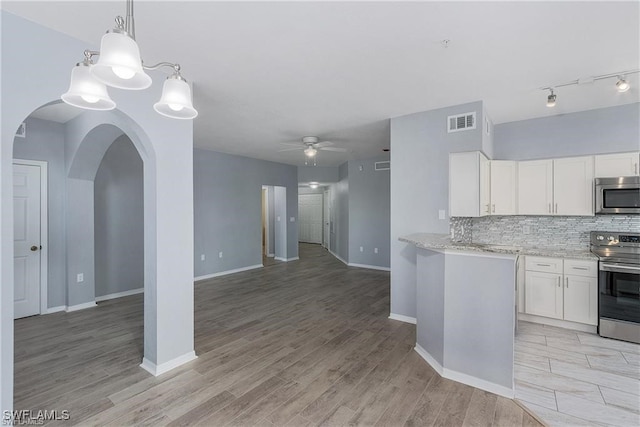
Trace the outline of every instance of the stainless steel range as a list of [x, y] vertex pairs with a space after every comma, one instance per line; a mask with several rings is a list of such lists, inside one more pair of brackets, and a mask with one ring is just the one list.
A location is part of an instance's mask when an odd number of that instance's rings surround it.
[[640, 343], [640, 233], [622, 233], [593, 231], [591, 235], [591, 252], [599, 257], [599, 274], [598, 278], [599, 300], [599, 324], [598, 331], [601, 336]]

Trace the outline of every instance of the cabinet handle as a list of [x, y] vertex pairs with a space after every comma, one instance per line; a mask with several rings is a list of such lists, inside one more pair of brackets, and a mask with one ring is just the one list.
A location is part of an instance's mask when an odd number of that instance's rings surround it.
[[561, 278], [559, 275], [557, 278], [557, 286], [560, 287], [561, 287]]
[[486, 213], [490, 213], [490, 204], [487, 204], [486, 207]]
[[638, 165], [637, 161], [634, 165], [634, 172], [637, 176], [638, 172]]
[[538, 263], [535, 265], [539, 266], [548, 267], [552, 266], [549, 264], [545, 264]]
[[577, 270], [581, 270], [585, 271], [590, 270], [586, 267], [573, 267], [571, 268]]
[[551, 213], [552, 213], [552, 209], [551, 204], [550, 202], [548, 205], [548, 212]]
[[569, 286], [569, 278], [567, 277], [565, 278], [566, 288], [570, 287]]
[[492, 207], [492, 213], [495, 213], [495, 204], [493, 204]]
[[558, 211], [558, 203], [555, 203], [555, 212], [557, 215]]

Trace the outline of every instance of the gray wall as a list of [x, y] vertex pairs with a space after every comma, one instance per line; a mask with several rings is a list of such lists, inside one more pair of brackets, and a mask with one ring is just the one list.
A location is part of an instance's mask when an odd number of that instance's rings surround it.
[[640, 102], [626, 105], [514, 122], [496, 125], [494, 136], [494, 159], [521, 160], [620, 152], [640, 150]]
[[[482, 125], [473, 130], [448, 133], [446, 124], [447, 116], [475, 111], [478, 124], [483, 122], [483, 106], [481, 101], [414, 114], [391, 119], [391, 255], [391, 313], [412, 317], [416, 317], [416, 255], [414, 245], [399, 242], [398, 237], [417, 232], [449, 233], [448, 211], [448, 157], [450, 152], [482, 150]], [[445, 219], [438, 219], [438, 210], [445, 210]]]
[[96, 297], [142, 288], [144, 284], [144, 253], [143, 170], [143, 163], [135, 147], [127, 136], [122, 136], [116, 140], [106, 152], [98, 169], [94, 182], [95, 269], [95, 293]]
[[309, 166], [298, 166], [298, 182], [310, 182], [333, 183], [339, 181], [339, 172], [338, 167], [331, 167]]
[[48, 275], [47, 279], [49, 308], [66, 305], [66, 247], [64, 206], [66, 194], [64, 152], [64, 125], [57, 123], [28, 117], [26, 138], [16, 138], [14, 145], [14, 158], [29, 160], [47, 161], [48, 167]]
[[[286, 216], [280, 219], [286, 222], [287, 239], [286, 248], [286, 258], [298, 257], [297, 206], [297, 167], [199, 149], [194, 149], [194, 223], [195, 277], [251, 266], [262, 263], [261, 246], [261, 190], [263, 185], [286, 187]], [[205, 254], [205, 261], [200, 261], [200, 254]], [[294, 217], [297, 222], [289, 222], [289, 217]], [[222, 250], [223, 258], [217, 258]]]
[[346, 162], [339, 167], [339, 182], [330, 186], [330, 196], [331, 200], [330, 205], [331, 209], [330, 240], [330, 250], [345, 262], [349, 262], [349, 186], [348, 163]]
[[[390, 170], [375, 171], [374, 166], [376, 161], [389, 161], [389, 155], [372, 159], [364, 160], [353, 160], [348, 162], [349, 196], [349, 263], [386, 267], [390, 267]], [[378, 254], [374, 253], [374, 248], [378, 248]], [[363, 253], [358, 249], [363, 246]]]

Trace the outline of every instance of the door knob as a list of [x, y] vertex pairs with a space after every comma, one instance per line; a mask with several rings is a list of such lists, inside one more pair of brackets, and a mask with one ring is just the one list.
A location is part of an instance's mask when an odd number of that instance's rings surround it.
[[36, 251], [38, 250], [38, 246], [34, 246], [36, 245], [30, 247], [31, 252], [32, 251]]

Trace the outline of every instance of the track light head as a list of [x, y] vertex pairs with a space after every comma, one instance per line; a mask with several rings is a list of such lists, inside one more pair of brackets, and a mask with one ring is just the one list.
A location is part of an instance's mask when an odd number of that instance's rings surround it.
[[619, 76], [618, 80], [616, 84], [616, 89], [617, 87], [618, 92], [625, 92], [629, 90], [630, 89], [630, 85], [627, 80], [623, 76]]
[[553, 89], [548, 89], [550, 90], [550, 94], [548, 95], [547, 100], [546, 106], [552, 108], [550, 107], [554, 107], [556, 104], [556, 96], [554, 93]]

